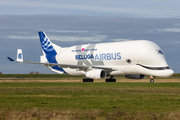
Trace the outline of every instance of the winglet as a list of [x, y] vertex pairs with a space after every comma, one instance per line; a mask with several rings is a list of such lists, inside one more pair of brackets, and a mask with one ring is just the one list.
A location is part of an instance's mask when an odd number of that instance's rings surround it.
[[17, 57], [16, 61], [19, 62], [23, 62], [23, 58], [22, 49], [17, 49]]
[[11, 59], [13, 58], [7, 57], [10, 61], [14, 62], [16, 60]]

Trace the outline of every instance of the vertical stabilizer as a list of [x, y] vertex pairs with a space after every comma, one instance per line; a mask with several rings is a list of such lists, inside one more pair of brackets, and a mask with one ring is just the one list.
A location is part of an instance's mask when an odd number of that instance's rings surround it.
[[23, 62], [23, 58], [22, 49], [17, 49], [17, 57], [16, 61], [21, 62]]
[[41, 45], [44, 55], [47, 59], [49, 63], [57, 63], [56, 59], [56, 55], [57, 55], [61, 48], [58, 46], [52, 43], [48, 37], [45, 33], [44, 31], [40, 31], [39, 34], [40, 41]]
[[[52, 43], [45, 33], [44, 31], [40, 31], [39, 33], [38, 31], [41, 45], [44, 55], [42, 56], [41, 57], [41, 62], [46, 63], [46, 62], [53, 63], [57, 63], [56, 56], [56, 55], [60, 53], [61, 49], [61, 47]], [[50, 68], [54, 71], [58, 71], [56, 72], [63, 74], [61, 73], [66, 73], [63, 69], [58, 66], [54, 66]]]
[[40, 41], [42, 49], [46, 55], [56, 55], [57, 53], [50, 40], [47, 36], [44, 31], [40, 31], [39, 34]]

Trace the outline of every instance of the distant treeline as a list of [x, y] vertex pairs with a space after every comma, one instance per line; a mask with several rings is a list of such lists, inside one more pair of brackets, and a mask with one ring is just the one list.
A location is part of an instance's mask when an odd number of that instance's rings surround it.
[[[73, 76], [65, 74], [0, 74], [0, 79], [5, 78], [14, 78], [12, 79], [16, 78], [19, 79], [17, 78], [22, 79], [35, 78], [39, 79], [40, 78], [52, 78], [56, 79], [61, 78], [68, 78], [72, 79], [70, 78], [74, 79], [75, 78], [76, 79], [81, 78], [79, 79], [86, 77], [84, 76]], [[169, 78], [180, 78], [180, 73], [175, 73], [174, 75]], [[119, 77], [121, 78], [125, 76], [116, 76], [116, 78], [120, 78]], [[149, 76], [144, 77], [147, 78], [149, 78]]]
[[81, 76], [71, 76], [64, 74], [0, 74], [0, 78], [60, 78], [75, 77], [83, 77]]

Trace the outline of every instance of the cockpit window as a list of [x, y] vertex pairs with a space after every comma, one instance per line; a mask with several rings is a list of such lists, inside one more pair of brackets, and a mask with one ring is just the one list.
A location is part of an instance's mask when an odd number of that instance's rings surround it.
[[171, 69], [167, 66], [168, 67], [150, 67], [144, 66], [140, 64], [136, 64], [138, 65], [145, 68], [152, 70], [162, 70]]
[[157, 54], [164, 54], [162, 50], [157, 50], [157, 49], [155, 50], [159, 53]]

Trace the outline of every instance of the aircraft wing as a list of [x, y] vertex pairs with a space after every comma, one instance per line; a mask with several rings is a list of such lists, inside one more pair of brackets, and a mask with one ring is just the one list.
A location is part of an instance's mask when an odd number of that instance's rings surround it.
[[65, 64], [51, 63], [47, 63], [35, 62], [24, 60], [19, 60], [21, 61], [17, 60], [15, 62], [15, 60], [9, 57], [6, 57], [12, 62], [23, 63], [36, 64], [45, 65], [47, 67], [60, 66], [58, 67], [64, 68], [68, 68], [82, 70], [86, 70], [90, 68], [90, 69], [93, 68], [99, 69], [103, 69], [109, 72], [112, 71], [113, 71], [115, 70], [110, 67], [96, 66], [91, 66], [79, 65]]
[[88, 69], [102, 69], [106, 70], [106, 72], [116, 71], [115, 70], [117, 69], [112, 69], [112, 67], [96, 66], [91, 66], [81, 65], [65, 64], [51, 63], [45, 62], [47, 63], [39, 62], [35, 62], [24, 60], [23, 59], [23, 54], [21, 49], [18, 49], [17, 52], [17, 59], [15, 60], [9, 57], [6, 57], [12, 62], [23, 63], [36, 64], [45, 65], [43, 66], [50, 67], [59, 66], [61, 68], [67, 68], [81, 70], [86, 71]]

